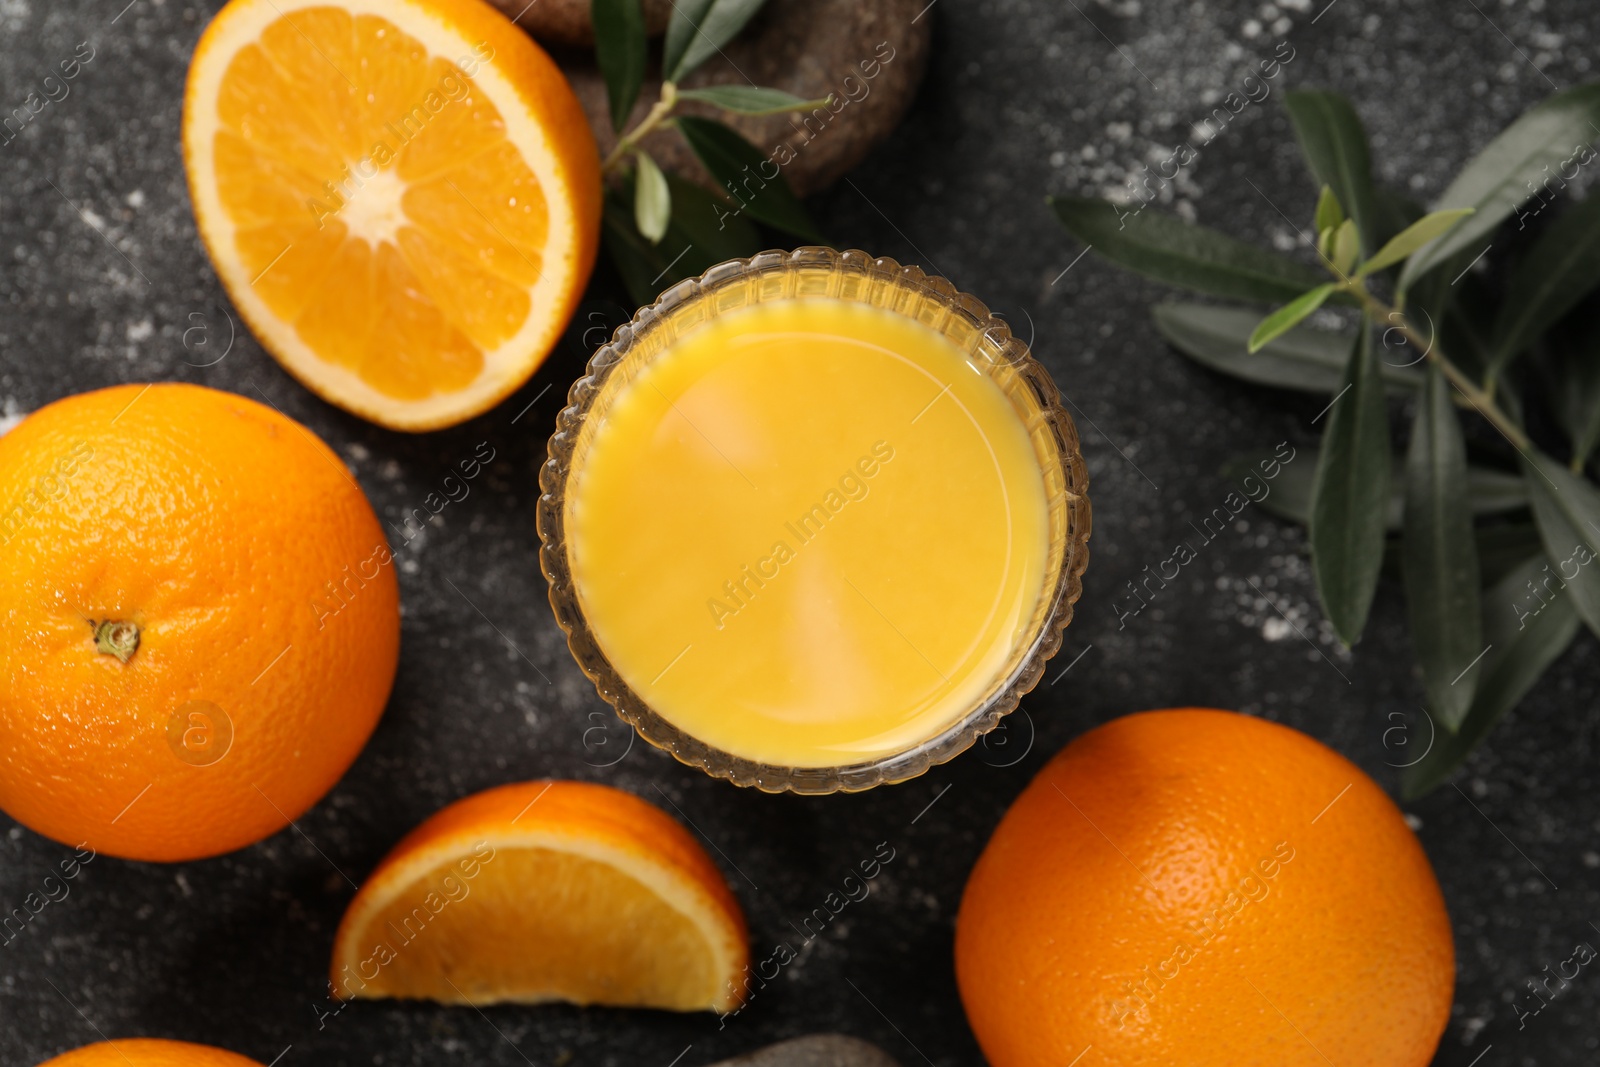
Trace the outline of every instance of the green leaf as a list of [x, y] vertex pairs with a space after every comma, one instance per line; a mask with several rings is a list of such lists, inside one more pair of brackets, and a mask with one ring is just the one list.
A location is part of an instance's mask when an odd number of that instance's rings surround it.
[[1375, 223], [1377, 244], [1381, 245], [1421, 217], [1425, 213], [1421, 205], [1412, 200], [1407, 196], [1382, 185], [1374, 185]]
[[638, 231], [653, 244], [659, 243], [666, 231], [670, 218], [672, 201], [670, 190], [662, 171], [647, 153], [641, 151], [636, 154], [637, 170], [635, 183], [634, 216]]
[[1319, 231], [1316, 246], [1319, 258], [1331, 265], [1334, 261], [1336, 237], [1346, 223], [1341, 222], [1339, 226], [1327, 228]]
[[1388, 241], [1373, 257], [1361, 265], [1357, 276], [1365, 276], [1393, 265], [1406, 258], [1423, 246], [1446, 232], [1460, 220], [1473, 214], [1473, 208], [1463, 208], [1435, 212], [1425, 216]]
[[1567, 374], [1569, 388], [1565, 391], [1563, 421], [1574, 429], [1569, 430], [1575, 463], [1580, 467], [1586, 466], [1600, 443], [1600, 353], [1592, 351], [1570, 357]]
[[667, 72], [664, 80], [677, 83], [707, 60], [732, 39], [761, 8], [767, 0], [675, 0], [665, 39], [662, 69]]
[[[1311, 500], [1316, 470], [1320, 463], [1320, 449], [1303, 447], [1298, 450], [1294, 466], [1285, 464], [1281, 475], [1274, 480], [1269, 494], [1256, 501], [1264, 510], [1278, 518], [1309, 526]], [[1471, 515], [1479, 517], [1511, 512], [1528, 506], [1525, 484], [1520, 477], [1489, 468], [1469, 467], [1467, 471], [1467, 497]], [[1404, 507], [1404, 495], [1400, 486], [1392, 486], [1390, 499], [1385, 510], [1385, 531], [1390, 534], [1401, 532]], [[1231, 460], [1223, 467], [1225, 475], [1239, 481], [1264, 457], [1241, 456]], [[1514, 544], [1530, 544], [1531, 548], [1516, 554], [1517, 561], [1540, 547], [1535, 534], [1531, 541], [1524, 537]], [[1495, 528], [1478, 530], [1480, 549], [1488, 532]]]
[[1331, 254], [1331, 267], [1342, 278], [1346, 278], [1360, 257], [1360, 239], [1355, 221], [1347, 219], [1334, 233], [1329, 243]]
[[1267, 344], [1292, 329], [1320, 307], [1337, 288], [1333, 283], [1325, 283], [1305, 293], [1270, 314], [1259, 323], [1249, 337], [1247, 347], [1249, 354], [1255, 354]]
[[1555, 415], [1569, 438], [1574, 458], [1580, 467], [1586, 464], [1600, 442], [1600, 318], [1590, 313], [1567, 317], [1550, 336], [1554, 380], [1546, 391]]
[[1527, 591], [1548, 565], [1543, 555], [1534, 555], [1508, 573], [1483, 595], [1483, 639], [1488, 650], [1479, 666], [1477, 691], [1467, 714], [1454, 735], [1438, 729], [1424, 758], [1403, 772], [1403, 794], [1408, 799], [1419, 797], [1447, 780], [1496, 723], [1523, 698], [1549, 666], [1564, 652], [1578, 631], [1580, 621], [1569, 596], [1558, 593], [1543, 601]]
[[726, 111], [750, 115], [768, 115], [828, 106], [832, 97], [808, 100], [777, 89], [734, 85], [719, 85], [695, 89], [679, 90], [677, 99], [706, 103]]
[[1494, 397], [1496, 402], [1511, 422], [1519, 426], [1524, 425], [1523, 405], [1520, 393], [1508, 383], [1501, 382]]
[[1524, 472], [1534, 515], [1547, 557], [1554, 563], [1578, 613], [1591, 630], [1600, 636], [1600, 489], [1541, 452], [1534, 451], [1522, 455]]
[[642, 88], [647, 58], [647, 33], [640, 0], [591, 0], [591, 16], [594, 28], [596, 59], [607, 89], [610, 112], [614, 129], [621, 132]]
[[667, 263], [658, 261], [658, 250], [638, 233], [629, 208], [616, 204], [616, 195], [608, 194], [604, 203], [602, 219], [602, 234], [608, 257], [622, 279], [634, 304], [641, 307], [653, 302], [660, 291], [657, 284], [677, 280], [665, 278]]
[[1337, 229], [1345, 219], [1342, 207], [1331, 186], [1324, 184], [1321, 190], [1316, 209], [1314, 222], [1316, 231], [1320, 234], [1329, 229]]
[[607, 194], [604, 206], [603, 229], [607, 251], [635, 302], [641, 306], [653, 302], [660, 293], [678, 281], [697, 276], [718, 263], [755, 254], [767, 246], [757, 229], [745, 219], [731, 216], [726, 205], [699, 186], [670, 174], [666, 175], [672, 207], [666, 233], [659, 244], [650, 244], [636, 229], [633, 206], [637, 196], [634, 177], [630, 172]]
[[1595, 137], [1595, 124], [1600, 124], [1600, 83], [1591, 83], [1556, 93], [1530, 109], [1497, 136], [1459, 174], [1436, 203], [1435, 210], [1466, 207], [1476, 208], [1475, 215], [1410, 258], [1402, 272], [1398, 288], [1405, 291], [1419, 278], [1459, 252], [1469, 251], [1474, 257], [1488, 245], [1488, 235], [1505, 219], [1524, 204], [1547, 177], [1545, 168], [1557, 168], [1580, 148], [1595, 154], [1585, 147]]
[[[705, 167], [738, 203], [731, 210], [814, 243], [826, 243], [775, 163], [737, 132], [717, 121], [682, 115], [676, 121], [687, 142]], [[769, 178], [762, 171], [769, 166], [773, 173]]]
[[1455, 732], [1468, 711], [1476, 683], [1477, 658], [1482, 651], [1479, 578], [1480, 569], [1467, 490], [1467, 464], [1460, 420], [1451, 399], [1450, 386], [1437, 368], [1429, 368], [1426, 388], [1419, 399], [1406, 461], [1402, 568], [1411, 632], [1422, 670], [1429, 708], [1446, 729]]
[[1309, 531], [1316, 583], [1325, 613], [1345, 646], [1354, 645], [1364, 628], [1382, 564], [1391, 460], [1385, 399], [1369, 328], [1364, 321], [1352, 350], [1345, 376], [1346, 388], [1331, 405], [1312, 492]]
[[681, 277], [695, 276], [712, 266], [731, 259], [747, 257], [771, 246], [753, 223], [730, 214], [724, 202], [693, 182], [668, 174], [667, 178], [672, 197], [673, 211], [666, 240], [680, 237], [693, 248], [684, 261], [695, 264], [681, 273]]
[[1376, 246], [1377, 212], [1374, 201], [1367, 136], [1358, 116], [1346, 98], [1334, 93], [1317, 91], [1291, 91], [1286, 94], [1285, 102], [1297, 136], [1313, 174], [1319, 183], [1332, 190], [1339, 204], [1358, 229], [1363, 250], [1369, 251]]
[[1056, 196], [1048, 201], [1067, 230], [1107, 259], [1152, 279], [1216, 296], [1269, 303], [1288, 302], [1324, 280], [1325, 276], [1286, 258], [1202, 226], [1188, 224], [1172, 216], [1152, 211], [1122, 210], [1106, 200]]
[[1481, 585], [1486, 588], [1491, 587], [1532, 556], [1542, 556], [1542, 545], [1536, 526], [1530, 521], [1521, 521], [1478, 527], [1475, 532], [1480, 562]]
[[642, 306], [652, 303], [663, 289], [682, 279], [670, 275], [670, 264], [660, 256], [657, 246], [651, 244], [637, 232], [630, 207], [619, 205], [615, 194], [608, 194], [603, 208], [602, 231], [606, 250], [636, 305]]
[[[1468, 252], [1459, 254], [1419, 281], [1406, 296], [1406, 314], [1424, 334], [1435, 335], [1457, 365], [1476, 379], [1487, 342], [1488, 326], [1494, 300], [1485, 291], [1479, 274], [1465, 273], [1477, 253]], [[1379, 229], [1385, 244], [1424, 216], [1423, 207], [1408, 198], [1380, 186], [1376, 189], [1380, 214]]]
[[1414, 292], [1417, 298], [1412, 307], [1432, 312], [1439, 344], [1456, 365], [1476, 381], [1482, 382], [1489, 355], [1489, 344], [1496, 305], [1496, 295], [1478, 274], [1470, 272], [1463, 275], [1474, 254], [1469, 251], [1452, 258], [1439, 270], [1428, 275], [1419, 282]]
[[[1318, 453], [1315, 449], [1300, 447], [1295, 450], [1291, 461], [1282, 461], [1277, 455], [1263, 452], [1233, 457], [1222, 466], [1222, 475], [1230, 481], [1243, 484], [1252, 501], [1273, 517], [1304, 525], [1308, 521], [1310, 492]], [[1275, 475], [1269, 479], [1265, 477], [1266, 470], [1272, 467], [1274, 460], [1279, 460]], [[1249, 492], [1252, 476], [1261, 487], [1254, 492]]]
[[664, 40], [662, 66], [665, 81], [677, 82], [687, 71], [677, 71], [689, 46], [699, 35], [699, 26], [714, 0], [673, 0], [672, 11]]
[[1525, 255], [1512, 275], [1501, 313], [1495, 324], [1489, 367], [1491, 378], [1504, 369], [1516, 355], [1530, 346], [1600, 283], [1600, 195], [1590, 196], [1560, 218]]
[[1529, 506], [1529, 498], [1525, 481], [1513, 474], [1497, 469], [1478, 467], [1467, 467], [1467, 486], [1470, 509], [1474, 517], [1518, 510]]
[[[1159, 333], [1181, 352], [1210, 369], [1254, 383], [1331, 396], [1343, 387], [1343, 374], [1355, 336], [1353, 332], [1337, 333], [1302, 326], [1268, 343], [1257, 354], [1248, 351], [1248, 341], [1260, 318], [1251, 310], [1189, 303], [1170, 302], [1157, 305], [1152, 312]], [[1419, 390], [1424, 378], [1417, 369], [1384, 365], [1380, 368], [1386, 385], [1396, 395]]]

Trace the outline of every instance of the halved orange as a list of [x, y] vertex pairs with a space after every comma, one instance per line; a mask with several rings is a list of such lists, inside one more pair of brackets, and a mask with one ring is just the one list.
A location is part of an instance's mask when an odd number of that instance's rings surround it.
[[112, 1041], [102, 1041], [64, 1053], [43, 1063], [38, 1067], [262, 1067], [257, 1061], [215, 1047], [161, 1039], [125, 1038]]
[[631, 794], [597, 784], [542, 780], [499, 787], [457, 801], [428, 819], [398, 844], [355, 895], [337, 933], [330, 971], [333, 994], [340, 998], [418, 998], [460, 1004], [567, 1002], [680, 1010], [732, 1010], [742, 999], [748, 955], [744, 916], [717, 867], [693, 837], [667, 814]]
[[425, 430], [458, 423], [493, 406], [527, 380], [557, 342], [587, 281], [597, 248], [601, 195], [599, 158], [582, 109], [560, 70], [536, 44], [484, 0], [232, 0], [206, 28], [190, 66], [183, 119], [184, 159], [199, 230], [223, 284], [262, 344], [295, 376], [330, 402], [397, 430]]

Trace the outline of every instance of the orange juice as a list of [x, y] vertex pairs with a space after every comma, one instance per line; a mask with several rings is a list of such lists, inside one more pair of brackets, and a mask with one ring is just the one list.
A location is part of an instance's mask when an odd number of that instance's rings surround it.
[[949, 729], [1003, 683], [1038, 630], [1041, 601], [1054, 583], [1046, 479], [1028, 426], [1002, 388], [944, 335], [903, 313], [840, 299], [800, 296], [723, 312], [678, 337], [623, 381], [577, 447], [563, 507], [573, 584], [590, 633], [616, 672], [658, 715], [683, 732], [734, 757], [780, 767], [823, 768], [856, 764], [907, 750]]

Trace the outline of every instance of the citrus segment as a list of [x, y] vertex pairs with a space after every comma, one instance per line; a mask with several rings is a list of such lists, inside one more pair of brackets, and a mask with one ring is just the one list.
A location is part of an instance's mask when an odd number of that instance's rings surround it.
[[184, 119], [185, 157], [199, 228], [223, 283], [264, 345], [294, 374], [328, 400], [394, 428], [417, 430], [449, 425], [486, 409], [524, 382], [554, 345], [587, 279], [596, 251], [600, 197], [599, 162], [582, 110], [558, 69], [529, 38], [481, 0], [337, 0], [232, 0], [203, 35], [190, 70]]
[[645, 801], [608, 787], [575, 782], [539, 781], [501, 787], [459, 801], [424, 822], [392, 851], [351, 902], [336, 939], [330, 974], [335, 994], [347, 998], [399, 997], [472, 1004], [554, 1001], [681, 1010], [730, 1010], [739, 1000], [747, 954], [743, 915], [712, 860], [680, 825]]

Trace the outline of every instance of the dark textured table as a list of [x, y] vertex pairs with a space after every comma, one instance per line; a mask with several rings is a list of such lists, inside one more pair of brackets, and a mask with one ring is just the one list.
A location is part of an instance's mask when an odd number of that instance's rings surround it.
[[[1320, 400], [1240, 387], [1184, 362], [1158, 339], [1145, 309], [1161, 292], [1089, 257], [1051, 221], [1043, 195], [1115, 188], [1132, 165], [1161, 157], [1280, 40], [1296, 50], [1267, 102], [1247, 109], [1184, 175], [1174, 206], [1247, 239], [1291, 244], [1290, 218], [1309, 218], [1314, 197], [1277, 96], [1285, 86], [1332, 86], [1353, 96], [1372, 133], [1380, 178], [1432, 197], [1458, 164], [1528, 105], [1587, 76], [1600, 19], [1592, 0], [1335, 0], [1278, 0], [1278, 7], [1212, 0], [937, 0], [935, 49], [926, 85], [907, 123], [849, 180], [812, 202], [834, 239], [939, 271], [1015, 319], [1075, 406], [1092, 474], [1095, 527], [1084, 597], [1062, 654], [1005, 736], [913, 782], [860, 795], [805, 799], [736, 792], [627, 737], [571, 660], [551, 616], [536, 563], [536, 475], [554, 416], [595, 339], [618, 322], [620, 286], [603, 270], [560, 352], [511, 401], [461, 428], [419, 437], [386, 432], [316, 401], [242, 333], [219, 364], [229, 308], [195, 236], [179, 153], [180, 97], [189, 54], [213, 6], [163, 0], [0, 0], [0, 108], [9, 111], [84, 40], [94, 59], [0, 156], [0, 408], [8, 420], [72, 392], [129, 381], [181, 378], [267, 399], [317, 431], [349, 462], [385, 522], [395, 524], [483, 441], [497, 457], [469, 494], [398, 552], [406, 618], [395, 696], [369, 745], [340, 784], [293, 829], [219, 860], [164, 866], [97, 858], [0, 953], [0, 1064], [23, 1067], [102, 1036], [159, 1035], [215, 1043], [283, 1067], [305, 1064], [706, 1064], [780, 1038], [830, 1028], [874, 1040], [907, 1065], [981, 1062], [961, 1012], [951, 969], [951, 931], [965, 875], [1003, 810], [1050, 754], [1090, 726], [1131, 710], [1193, 702], [1235, 708], [1287, 722], [1334, 745], [1395, 791], [1402, 735], [1390, 733], [1422, 700], [1396, 587], [1381, 589], [1366, 637], [1352, 655], [1339, 649], [1317, 608], [1302, 532], [1251, 508], [1143, 612], [1120, 625], [1112, 600], [1229, 491], [1219, 468], [1234, 453], [1286, 441], [1306, 445]], [[501, 782], [550, 775], [606, 781], [683, 812], [709, 843], [750, 916], [755, 960], [787, 940], [799, 955], [733, 1019], [564, 1007], [468, 1009], [376, 1002], [318, 1020], [333, 929], [357, 882], [407, 829], [450, 800]], [[1440, 1065], [1594, 1064], [1600, 1056], [1600, 978], [1586, 969], [1563, 995], [1519, 1026], [1511, 1001], [1532, 1004], [1524, 981], [1600, 939], [1600, 812], [1594, 759], [1600, 667], [1586, 633], [1451, 785], [1406, 808], [1439, 872], [1454, 923], [1460, 970], [1455, 1009], [1437, 1060]], [[70, 851], [0, 818], [0, 908], [16, 907]], [[870, 893], [805, 942], [794, 926], [883, 841], [895, 852]]]

